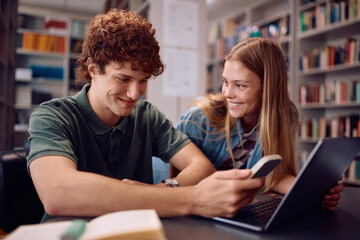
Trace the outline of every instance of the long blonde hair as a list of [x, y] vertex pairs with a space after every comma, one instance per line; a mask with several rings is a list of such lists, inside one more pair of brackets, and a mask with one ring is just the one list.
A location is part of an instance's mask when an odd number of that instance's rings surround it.
[[[280, 45], [275, 40], [264, 38], [248, 38], [236, 45], [228, 54], [225, 58], [225, 61], [240, 61], [251, 71], [255, 73], [261, 78], [263, 87], [262, 102], [259, 119], [260, 137], [259, 141], [264, 155], [277, 154], [282, 155], [282, 163], [269, 176], [265, 187], [265, 191], [272, 189], [286, 173], [296, 176], [295, 163], [295, 145], [296, 137], [299, 127], [299, 120], [298, 111], [289, 96], [287, 84], [287, 73], [285, 61]], [[230, 116], [226, 100], [222, 93], [205, 95], [205, 101], [196, 101], [192, 104], [198, 105], [213, 124], [219, 132], [225, 132], [230, 153], [231, 158], [234, 160], [230, 138], [230, 132], [236, 125], [236, 119]], [[221, 115], [214, 114], [214, 112], [222, 112]], [[214, 106], [217, 106], [216, 111], [214, 111]]]

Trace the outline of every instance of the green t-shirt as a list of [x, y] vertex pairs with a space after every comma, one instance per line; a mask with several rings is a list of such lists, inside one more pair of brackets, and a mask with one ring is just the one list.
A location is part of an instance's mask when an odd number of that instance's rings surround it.
[[73, 97], [54, 99], [39, 105], [31, 115], [29, 126], [31, 148], [27, 160], [27, 166], [35, 159], [42, 156], [59, 155], [69, 158], [75, 162], [78, 170], [96, 173], [118, 179], [126, 178], [148, 183], [153, 183], [152, 164], [152, 156], [160, 157], [166, 163], [182, 148], [190, 142], [187, 136], [174, 128], [169, 120], [157, 108], [147, 101], [140, 100], [136, 105], [130, 115], [122, 118], [117, 126], [113, 128], [106, 126], [95, 114], [91, 108], [86, 96], [90, 85], [86, 85], [78, 94]]

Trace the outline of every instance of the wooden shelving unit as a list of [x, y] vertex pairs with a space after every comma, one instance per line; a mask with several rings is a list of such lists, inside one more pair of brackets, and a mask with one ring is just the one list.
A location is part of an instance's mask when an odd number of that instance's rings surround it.
[[15, 53], [16, 31], [17, 24], [16, 20], [16, 16], [18, 4], [18, 0], [0, 0], [0, 46], [2, 46], [0, 49], [0, 150], [5, 150], [12, 149], [14, 137], [13, 125], [14, 121], [14, 92], [15, 94], [14, 86], [15, 64]]
[[[20, 5], [17, 17], [19, 24], [16, 34], [16, 66], [17, 70], [21, 69], [30, 70], [30, 76], [25, 79], [19, 78], [15, 79], [16, 92], [15, 103], [15, 123], [13, 128], [15, 133], [15, 137], [14, 148], [20, 148], [27, 147], [27, 141], [28, 135], [27, 131], [29, 118], [32, 111], [39, 103], [52, 98], [72, 95], [80, 89], [75, 87], [74, 71], [76, 59], [80, 56], [82, 40], [86, 31], [87, 25], [93, 16], [82, 13], [70, 12], [64, 12], [59, 10], [43, 8], [38, 8]], [[48, 27], [52, 24], [58, 27]]]
[[[305, 1], [297, 1], [295, 6], [296, 22], [296, 38], [295, 59], [297, 59], [295, 75], [296, 79], [296, 100], [300, 114], [302, 125], [299, 140], [299, 150], [304, 152], [303, 157], [308, 156], [318, 139], [322, 137], [341, 137], [360, 136], [359, 126], [354, 130], [353, 123], [359, 121], [360, 111], [360, 92], [355, 90], [356, 84], [360, 84], [360, 31], [360, 12], [352, 11], [359, 8], [360, 1], [339, 1], [325, 0]], [[355, 177], [345, 178], [345, 182], [349, 183], [353, 182], [359, 184]], [[353, 49], [349, 49], [349, 39], [354, 39]], [[351, 169], [360, 162], [354, 160]], [[331, 53], [326, 56], [327, 52], [335, 52], [334, 59]], [[308, 66], [303, 65], [307, 62]]]

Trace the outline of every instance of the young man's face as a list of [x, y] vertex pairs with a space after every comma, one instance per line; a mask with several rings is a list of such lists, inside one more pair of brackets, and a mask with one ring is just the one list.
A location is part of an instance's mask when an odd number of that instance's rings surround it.
[[245, 123], [251, 123], [257, 120], [260, 110], [262, 101], [262, 85], [261, 78], [255, 73], [246, 68], [240, 61], [226, 61], [224, 66], [223, 77], [223, 84], [222, 91], [227, 100], [229, 107], [230, 115], [236, 118], [242, 118]]
[[[105, 68], [105, 74], [100, 74], [95, 65], [90, 63], [89, 66], [89, 71], [92, 78], [91, 87], [88, 94], [89, 101], [92, 107], [99, 118], [109, 125], [116, 124], [121, 117], [129, 115], [132, 111], [136, 103], [145, 92], [147, 88], [147, 82], [151, 75], [138, 71], [132, 70], [131, 63], [127, 62], [121, 65], [115, 62], [110, 62]], [[112, 122], [116, 120], [116, 123]]]

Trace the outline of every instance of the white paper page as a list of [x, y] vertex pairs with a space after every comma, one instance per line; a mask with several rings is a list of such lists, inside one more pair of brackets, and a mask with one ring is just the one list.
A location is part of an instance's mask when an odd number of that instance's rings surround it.
[[63, 221], [61, 222], [45, 223], [41, 224], [25, 225], [21, 226], [6, 237], [5, 238], [4, 240], [25, 240], [23, 239], [30, 240], [59, 240], [61, 235], [62, 235], [71, 224], [73, 222], [69, 221]]
[[155, 210], [132, 210], [128, 211], [124, 211], [107, 214], [103, 216], [97, 218], [93, 220], [88, 223], [87, 228], [85, 232], [80, 239], [95, 239], [101, 236], [102, 237], [115, 234], [133, 232], [147, 230], [152, 230], [161, 229], [162, 225]]

